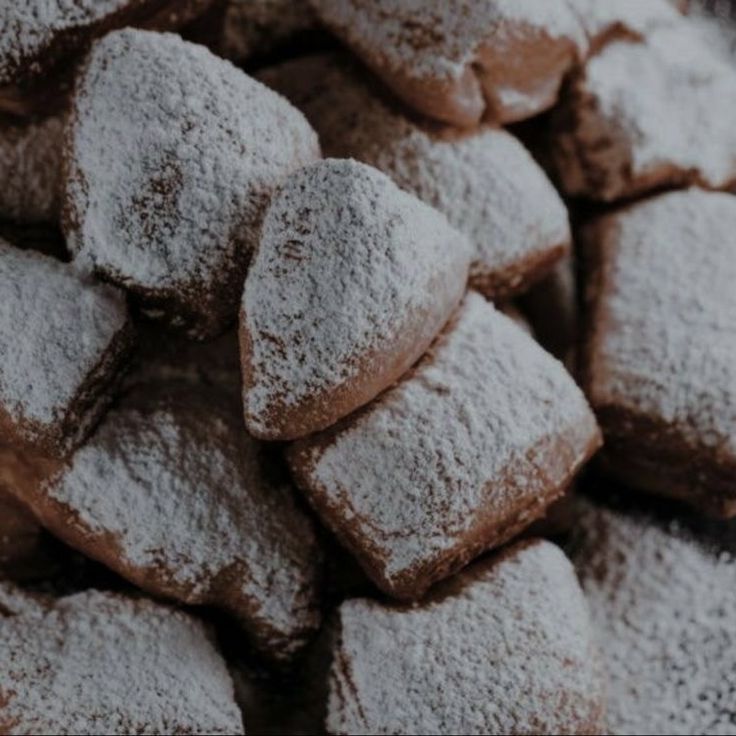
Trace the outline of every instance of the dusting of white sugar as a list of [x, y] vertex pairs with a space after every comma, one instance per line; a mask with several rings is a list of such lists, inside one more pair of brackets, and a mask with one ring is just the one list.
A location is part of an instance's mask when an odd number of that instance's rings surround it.
[[316, 589], [320, 556], [311, 522], [297, 507], [289, 484], [270, 479], [259, 445], [245, 433], [239, 412], [227, 394], [221, 395], [186, 382], [168, 389], [150, 385], [137, 389], [113, 410], [60, 474], [48, 482], [43, 492], [70, 512], [85, 531], [82, 536], [86, 544], [96, 538], [95, 548], [106, 552], [105, 562], [156, 592], [169, 593], [187, 602], [221, 605], [237, 615], [262, 648], [269, 642], [282, 653], [296, 649], [317, 625]]
[[127, 29], [111, 33], [95, 44], [78, 81], [69, 133], [66, 227], [70, 250], [108, 278], [147, 296], [166, 294], [206, 320], [225, 321], [236, 314], [247, 262], [255, 245], [263, 211], [274, 188], [292, 170], [319, 157], [318, 139], [301, 114], [282, 98], [203, 47], [188, 43], [176, 36]]
[[603, 261], [603, 282], [597, 309], [606, 318], [596, 338], [590, 366], [592, 402], [596, 405], [615, 404], [673, 425], [691, 446], [707, 446], [733, 455], [736, 451], [736, 277], [736, 196], [693, 189], [654, 197], [605, 220], [590, 248], [598, 250]]
[[331, 733], [416, 734], [465, 733], [602, 733], [603, 685], [585, 601], [570, 564], [559, 549], [545, 541], [512, 549], [501, 561], [478, 563], [438, 592], [438, 597], [412, 608], [389, 607], [370, 600], [349, 600], [339, 609], [334, 657], [330, 674], [327, 730]]
[[27, 69], [27, 65], [33, 62], [50, 47], [57, 36], [67, 32], [74, 32], [101, 21], [131, 5], [131, 0], [23, 0], [19, 2], [8, 0], [0, 5], [0, 84], [10, 84]]
[[733, 619], [736, 608], [736, 561], [731, 554], [707, 551], [675, 525], [663, 526], [644, 518], [628, 517], [616, 512], [590, 507], [581, 518], [578, 544], [574, 556], [603, 653], [608, 682], [608, 725], [614, 734], [732, 734], [736, 726], [736, 630]]
[[127, 310], [122, 295], [111, 287], [84, 282], [68, 265], [34, 252], [18, 250], [0, 240], [0, 403], [0, 413], [7, 413], [21, 436], [28, 440], [62, 423], [75, 409], [74, 405], [88, 378], [105, 364], [110, 346], [127, 324]]
[[3, 617], [23, 614], [26, 615], [32, 615], [38, 612], [40, 607], [44, 605], [42, 600], [38, 599], [33, 595], [27, 593], [12, 583], [0, 580], [0, 626]]
[[233, 686], [224, 661], [216, 651], [204, 626], [188, 615], [146, 600], [133, 600], [109, 594], [90, 591], [62, 599], [52, 605], [17, 611], [18, 615], [0, 619], [0, 650], [4, 654], [0, 673], [0, 731], [16, 734], [55, 733], [94, 734], [243, 733], [242, 718], [234, 701]]
[[573, 125], [564, 124], [554, 154], [560, 179], [568, 194], [592, 196], [606, 201], [627, 196], [664, 184], [691, 182], [714, 188], [723, 188], [736, 180], [736, 129], [732, 124], [736, 109], [736, 69], [707, 42], [701, 31], [684, 20], [654, 30], [648, 34], [645, 43], [615, 42], [588, 61], [568, 105], [572, 106]]
[[449, 225], [444, 216], [398, 188], [387, 176], [368, 166], [349, 160], [329, 159], [306, 168], [292, 176], [273, 199], [263, 225], [260, 246], [250, 270], [243, 295], [242, 323], [250, 339], [249, 365], [244, 368], [244, 403], [249, 427], [268, 429], [268, 416], [280, 406], [295, 406], [382, 371], [395, 355], [408, 354], [407, 369], [418, 356], [416, 347], [428, 344], [444, 324], [464, 290], [470, 256], [469, 242]]
[[340, 158], [352, 157], [375, 167], [388, 175], [402, 188], [445, 214], [452, 225], [468, 236], [475, 250], [472, 272], [477, 278], [500, 277], [504, 269], [519, 267], [523, 261], [569, 243], [571, 238], [566, 209], [559, 196], [541, 169], [518, 140], [504, 130], [484, 128], [469, 135], [454, 135], [446, 130], [431, 131], [414, 122], [384, 100], [343, 54], [323, 54], [290, 61], [262, 72], [260, 78], [292, 101], [306, 116], [318, 133], [325, 155]]
[[597, 427], [584, 397], [562, 365], [543, 350], [531, 337], [477, 294], [470, 293], [450, 329], [442, 335], [415, 371], [321, 442], [319, 435], [294, 444], [291, 458], [309, 495], [327, 509], [326, 521], [347, 536], [352, 546], [366, 553], [388, 583], [432, 570], [451, 553], [461, 551], [490, 519], [498, 528], [512, 522], [516, 515], [562, 483], [586, 459], [597, 438]]

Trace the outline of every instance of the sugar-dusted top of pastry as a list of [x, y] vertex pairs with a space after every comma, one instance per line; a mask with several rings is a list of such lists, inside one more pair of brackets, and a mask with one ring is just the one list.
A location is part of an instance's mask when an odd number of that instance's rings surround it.
[[622, 42], [612, 43], [589, 61], [576, 85], [577, 92], [572, 104], [582, 106], [573, 112], [577, 122], [571, 132], [564, 132], [559, 142], [559, 175], [569, 194], [584, 194], [607, 200], [628, 196], [663, 184], [687, 182], [698, 183], [714, 188], [722, 188], [736, 180], [736, 129], [731, 124], [736, 108], [736, 69], [709, 44], [698, 29], [682, 20], [648, 33], [645, 43]]
[[249, 357], [244, 372], [246, 418], [252, 428], [265, 430], [272, 410], [301, 404], [386, 370], [386, 363], [405, 353], [418, 359], [415, 345], [426, 346], [441, 328], [464, 289], [470, 255], [468, 240], [451, 227], [443, 215], [397, 187], [388, 177], [373, 168], [350, 160], [326, 159], [291, 176], [272, 201], [262, 228], [260, 245], [250, 269], [243, 296], [242, 324], [249, 337]]
[[736, 604], [736, 559], [729, 553], [707, 551], [674, 524], [666, 528], [644, 518], [630, 517], [612, 511], [590, 508], [579, 524], [579, 537], [574, 556], [603, 653], [607, 675], [608, 723], [613, 733], [727, 734], [733, 732], [736, 691], [736, 628], [732, 619]]
[[177, 36], [128, 29], [111, 33], [95, 44], [78, 79], [69, 138], [66, 216], [70, 250], [115, 281], [149, 290], [175, 289], [182, 299], [205, 300], [221, 289], [239, 288], [268, 196], [287, 173], [319, 156], [318, 139], [301, 114], [279, 96], [201, 46], [185, 42]]
[[485, 115], [499, 122], [517, 121], [542, 112], [555, 104], [562, 78], [587, 49], [587, 40], [577, 18], [564, 0], [377, 0], [373, 2], [358, 0], [311, 0], [323, 21], [336, 33], [410, 105], [429, 116], [462, 127], [474, 127]]
[[603, 42], [606, 36], [620, 34], [643, 38], [653, 29], [677, 22], [681, 15], [669, 0], [609, 0], [565, 0], [578, 17], [580, 22], [592, 43]]
[[225, 664], [203, 625], [188, 615], [147, 600], [134, 600], [111, 594], [90, 591], [61, 599], [52, 605], [24, 611], [0, 621], [0, 648], [3, 653], [3, 665], [0, 669], [0, 729], [10, 733], [75, 733], [80, 734], [243, 733], [241, 716], [234, 701], [233, 686]]
[[0, 85], [12, 84], [30, 77], [37, 77], [62, 56], [83, 50], [90, 39], [112, 28], [139, 24], [162, 30], [180, 27], [200, 14], [211, 4], [210, 0], [77, 0], [5, 0], [0, 6]]
[[0, 127], [0, 178], [4, 182], [0, 194], [0, 216], [19, 222], [57, 222], [59, 217], [59, 201], [62, 173], [62, 140], [64, 123], [63, 114], [51, 116], [41, 121], [15, 124], [3, 123]]
[[[326, 498], [326, 504], [356, 527], [356, 533], [375, 554], [384, 579], [398, 581], [438, 560], [486, 520], [516, 517], [532, 492], [544, 494], [550, 485], [562, 482], [593, 446], [598, 431], [584, 397], [566, 370], [517, 325], [481, 297], [471, 291], [455, 319], [415, 371], [322, 441], [308, 438], [295, 445], [293, 457], [307, 466], [306, 472]], [[542, 474], [532, 458], [536, 453], [550, 460]], [[564, 437], [555, 453], [548, 451], [559, 437]]]
[[427, 602], [412, 608], [386, 606], [366, 599], [348, 600], [339, 608], [337, 641], [329, 682], [327, 730], [332, 733], [594, 733], [602, 727], [603, 687], [586, 604], [570, 563], [558, 548], [546, 541], [518, 545], [492, 561], [481, 562], [439, 588]]
[[[733, 63], [736, 58], [736, 24], [729, 13], [732, 9], [725, 6], [714, 5], [708, 0], [691, 0], [688, 5], [688, 22], [697, 28], [705, 38], [707, 43], [729, 63]], [[718, 12], [722, 8], [726, 8], [727, 13]]]
[[287, 62], [262, 72], [259, 78], [285, 96], [302, 111], [318, 133], [325, 156], [352, 157], [371, 165], [389, 175], [399, 186], [445, 214], [452, 225], [468, 236], [474, 248], [473, 274], [480, 277], [517, 264], [525, 258], [532, 258], [551, 246], [565, 246], [571, 239], [566, 209], [559, 196], [539, 166], [516, 138], [501, 129], [484, 128], [469, 135], [454, 135], [449, 129], [422, 127], [385, 99], [343, 54], [321, 54]]
[[260, 446], [245, 433], [239, 408], [224, 396], [183, 382], [179, 387], [141, 387], [113, 410], [60, 474], [47, 483], [45, 494], [65, 506], [79, 523], [117, 549], [118, 566], [124, 575], [132, 570], [158, 571], [144, 576], [156, 593], [156, 579], [165, 593], [168, 581], [175, 587], [174, 594], [188, 602], [221, 605], [238, 615], [261, 647], [272, 641], [281, 655], [298, 646], [317, 625], [316, 589], [320, 556], [311, 522], [297, 507], [290, 484], [273, 476]]
[[736, 453], [736, 289], [736, 196], [693, 189], [654, 197], [601, 221], [592, 235], [590, 246], [603, 262], [602, 290], [598, 297], [589, 370], [591, 400], [595, 406], [617, 405], [673, 425], [691, 444]]
[[344, 29], [351, 41], [373, 50], [379, 50], [389, 68], [410, 69], [410, 74], [419, 77], [435, 77], [452, 80], [461, 77], [467, 66], [476, 60], [479, 48], [484, 44], [503, 44], [514, 39], [504, 36], [504, 23], [519, 23], [534, 32], [542, 31], [551, 37], [574, 36], [584, 43], [576, 18], [563, 0], [375, 0], [369, 3], [358, 0], [311, 0], [319, 13], [330, 24]]
[[0, 84], [10, 84], [23, 73], [25, 64], [36, 62], [38, 55], [50, 46], [57, 34], [82, 28], [100, 21], [140, 0], [24, 0], [20, 2], [8, 1], [0, 4], [0, 26], [3, 30], [0, 36]]
[[23, 425], [23, 432], [30, 440], [39, 429], [62, 420], [72, 408], [90, 376], [102, 368], [110, 344], [127, 323], [126, 302], [116, 289], [82, 280], [68, 265], [34, 252], [19, 250], [0, 240], [0, 412], [7, 412], [13, 424]]

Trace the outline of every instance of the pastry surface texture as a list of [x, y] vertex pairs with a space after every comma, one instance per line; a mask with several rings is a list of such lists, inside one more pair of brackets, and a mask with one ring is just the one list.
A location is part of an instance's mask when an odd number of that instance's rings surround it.
[[733, 730], [733, 705], [736, 692], [736, 635], [732, 615], [736, 601], [736, 561], [732, 552], [709, 550], [674, 524], [662, 525], [645, 517], [634, 518], [612, 511], [590, 507], [579, 524], [577, 548], [574, 559], [590, 608], [592, 621], [607, 664], [608, 727], [616, 734], [697, 733], [727, 734]]
[[39, 518], [65, 541], [101, 561], [151, 593], [188, 603], [218, 605], [236, 616], [257, 647], [276, 660], [293, 654], [319, 626], [318, 585], [320, 553], [311, 522], [297, 507], [289, 483], [271, 476], [262, 448], [241, 430], [239, 413], [228, 405], [227, 396], [186, 384], [163, 387], [152, 384], [136, 388], [106, 418], [84, 447], [67, 463], [21, 493]]
[[343, 54], [325, 54], [305, 57], [263, 70], [258, 78], [285, 96], [303, 112], [318, 133], [325, 157], [355, 158], [384, 172], [399, 186], [446, 215], [451, 224], [468, 237], [474, 250], [470, 276], [472, 286], [492, 299], [504, 300], [524, 291], [550, 271], [570, 248], [571, 236], [566, 208], [549, 180], [524, 146], [512, 135], [501, 129], [484, 127], [466, 135], [450, 127], [418, 123], [384, 97], [384, 93]]
[[[419, 598], [432, 583], [454, 572], [486, 549], [501, 544], [544, 513], [544, 509], [564, 491], [574, 475], [600, 444], [598, 428], [584, 397], [562, 365], [544, 351], [523, 330], [476, 294], [470, 293], [455, 320], [410, 375], [380, 397], [378, 401], [324, 433], [298, 441], [287, 452], [297, 482], [321, 517], [363, 566], [375, 583], [387, 593], [402, 598]], [[427, 433], [428, 426], [442, 429]]]
[[736, 729], [736, 0], [0, 0], [0, 734], [524, 734], [733, 734]]
[[246, 281], [241, 308], [241, 346], [243, 366], [245, 421], [250, 432], [264, 439], [293, 439], [325, 428], [369, 401], [399, 378], [424, 352], [451, 315], [465, 291], [471, 248], [463, 235], [451, 227], [443, 215], [398, 188], [388, 177], [369, 166], [349, 160], [327, 159], [302, 170], [289, 179], [272, 200], [264, 220], [259, 248]]
[[111, 386], [131, 350], [132, 330], [124, 299], [115, 288], [86, 281], [65, 264], [31, 251], [22, 251], [0, 241], [0, 356], [0, 430], [3, 434], [3, 442], [31, 447], [48, 453], [62, 455], [83, 439], [111, 399]]
[[733, 367], [736, 353], [736, 292], [732, 287], [736, 276], [736, 196], [693, 189], [654, 197], [591, 224], [584, 238], [589, 267], [589, 327], [586, 339], [584, 365], [586, 391], [608, 441], [603, 455], [612, 471], [628, 483], [656, 493], [677, 497], [720, 515], [732, 516], [736, 511], [733, 480], [736, 476], [736, 384]]
[[77, 81], [66, 152], [65, 230], [70, 251], [99, 275], [132, 291], [148, 314], [199, 338], [214, 336], [235, 319], [246, 268], [257, 241], [260, 223], [272, 192], [287, 174], [319, 156], [317, 137], [301, 114], [280, 97], [206, 49], [174, 36], [130, 29], [111, 33], [94, 46]]
[[3, 666], [0, 672], [0, 729], [14, 733], [62, 732], [83, 734], [110, 733], [243, 733], [241, 717], [233, 698], [232, 682], [224, 662], [215, 649], [204, 626], [187, 615], [147, 600], [134, 600], [114, 595], [91, 591], [33, 607], [27, 600], [10, 618], [0, 618], [0, 646], [3, 652]]
[[599, 733], [603, 728], [604, 685], [586, 603], [568, 560], [556, 546], [539, 541], [512, 547], [495, 559], [476, 564], [442, 587], [423, 604], [410, 608], [392, 607], [364, 599], [348, 600], [338, 611], [331, 670], [326, 725], [329, 733], [401, 733]]

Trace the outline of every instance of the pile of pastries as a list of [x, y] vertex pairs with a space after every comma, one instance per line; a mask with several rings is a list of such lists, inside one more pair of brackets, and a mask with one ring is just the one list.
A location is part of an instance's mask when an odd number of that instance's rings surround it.
[[0, 733], [560, 734], [731, 733], [736, 729], [736, 387], [736, 38], [723, 3], [635, 0], [0, 0], [0, 623]]

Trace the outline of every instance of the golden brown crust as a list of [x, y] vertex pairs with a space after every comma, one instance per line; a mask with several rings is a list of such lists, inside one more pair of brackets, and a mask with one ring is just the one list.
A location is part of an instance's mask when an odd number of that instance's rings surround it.
[[524, 293], [544, 279], [554, 267], [558, 263], [570, 252], [570, 242], [558, 244], [543, 252], [533, 254], [517, 262], [505, 269], [499, 269], [494, 272], [471, 268], [470, 286], [495, 302], [502, 302]]
[[395, 94], [413, 109], [435, 120], [462, 128], [474, 128], [483, 120], [486, 106], [482, 88], [472, 67], [467, 67], [459, 79], [448, 81], [437, 79], [426, 79], [418, 80], [409, 72], [391, 67], [378, 53], [364, 59], [368, 65], [386, 84]]
[[550, 9], [545, 18], [537, 17], [534, 4], [525, 3], [518, 13], [510, 13], [490, 2], [476, 7], [473, 3], [429, 3], [422, 10], [405, 11], [399, 3], [362, 3], [357, 0], [312, 0], [323, 22], [351, 48], [409, 106], [430, 118], [462, 128], [473, 128], [483, 120], [501, 124], [517, 122], [549, 109], [556, 101], [563, 78], [585, 51], [587, 43], [575, 16], [564, 2]]
[[[517, 33], [513, 50], [491, 43], [482, 47], [478, 53], [478, 64], [482, 70], [481, 83], [486, 101], [485, 119], [505, 125], [521, 121], [551, 108], [557, 100], [563, 80], [579, 57], [579, 45], [570, 37], [555, 37], [531, 28], [524, 29], [523, 24]], [[513, 101], [504, 100], [503, 88], [514, 90], [514, 95], [522, 95], [534, 100], [534, 110]]]

